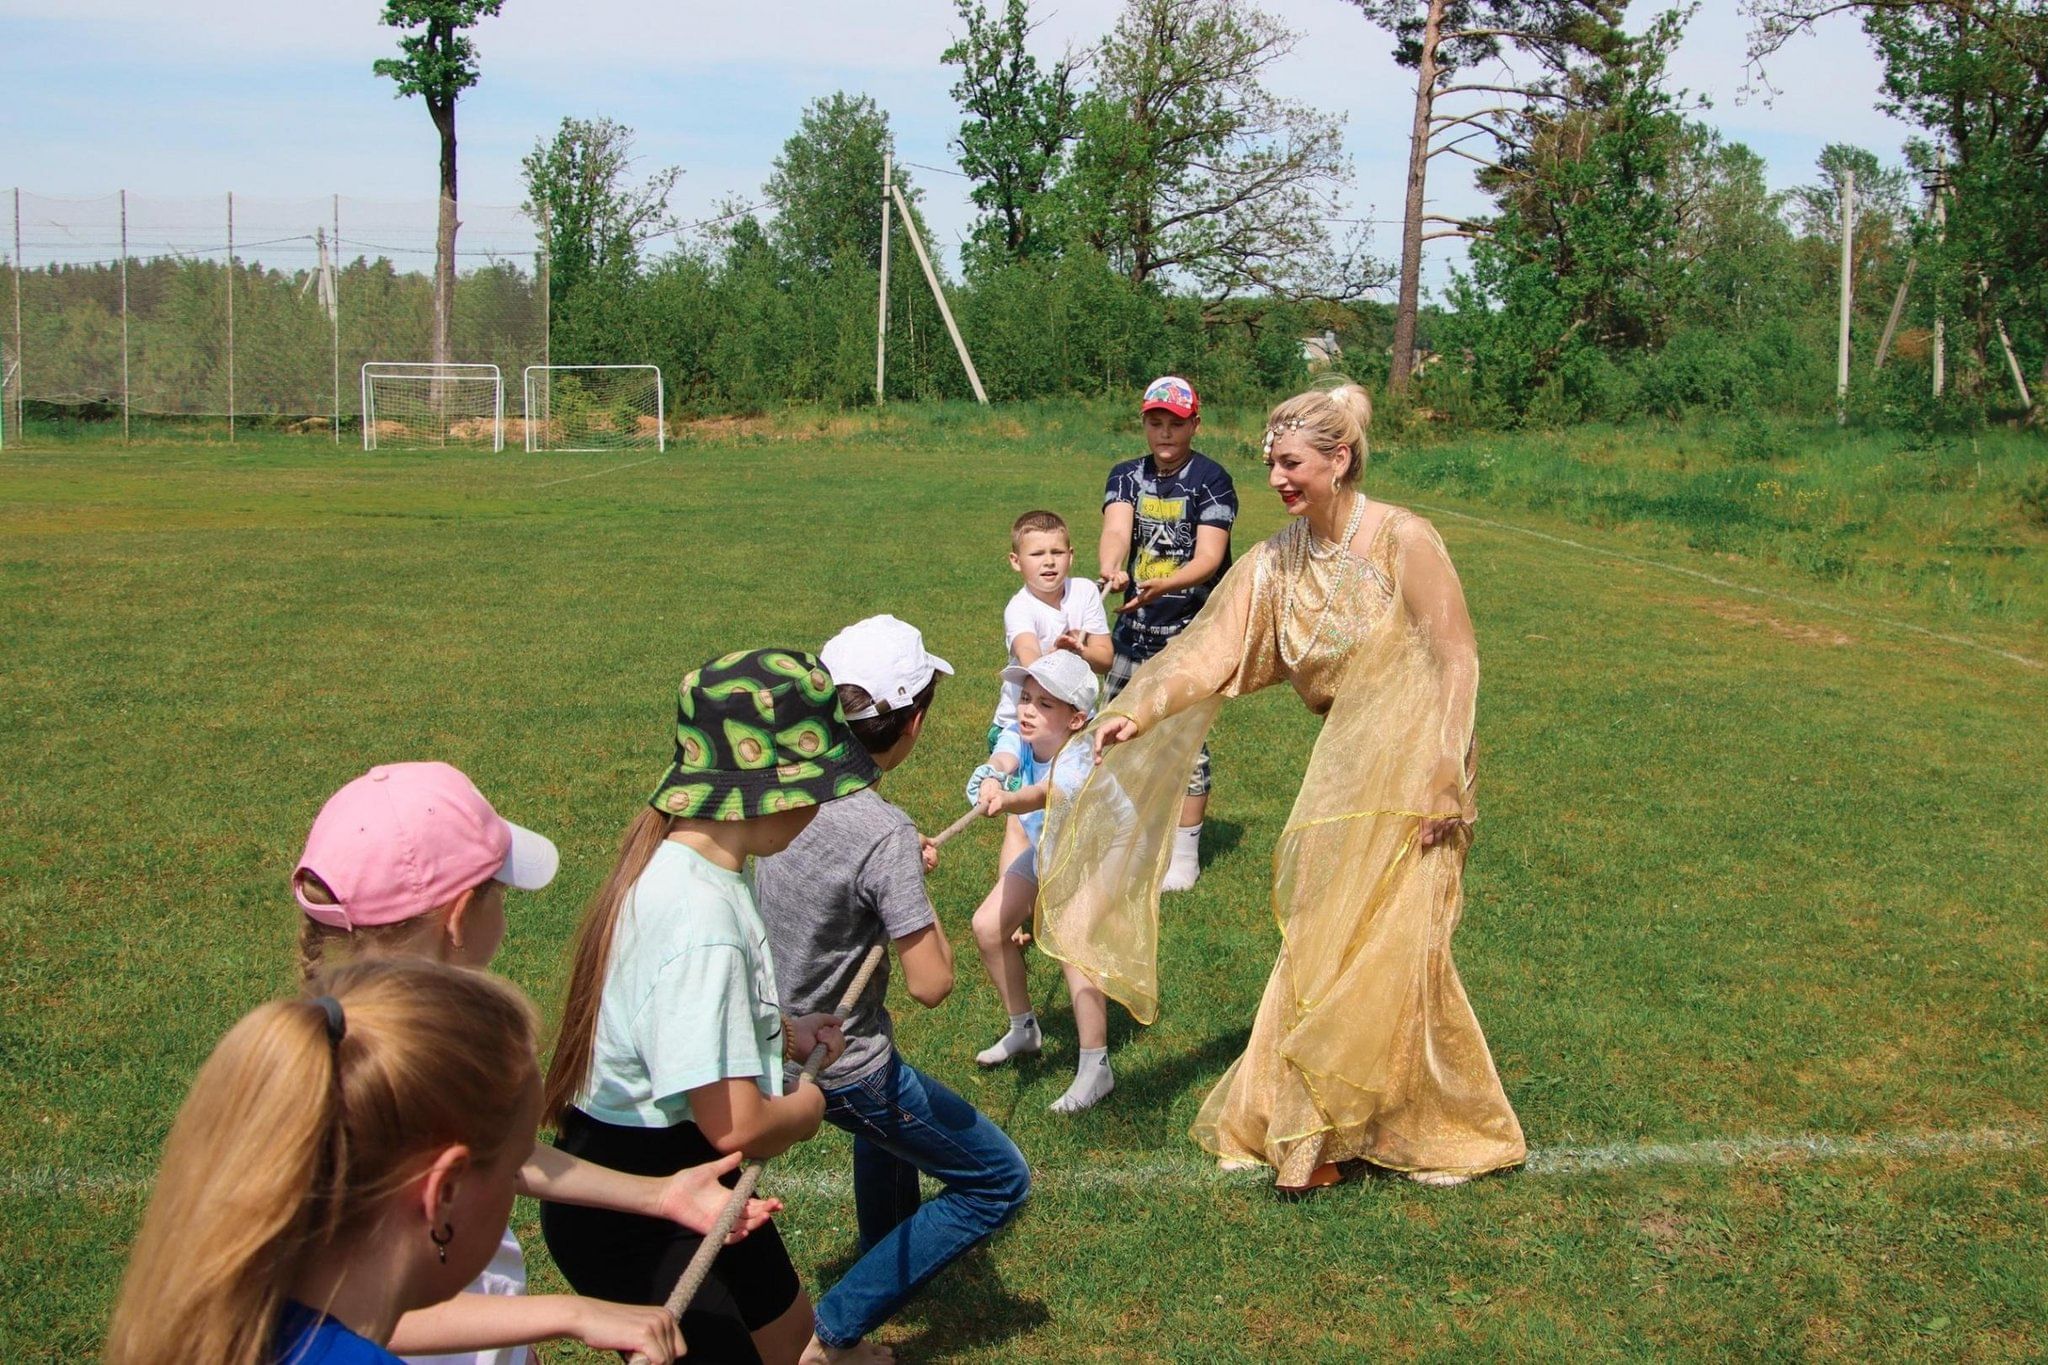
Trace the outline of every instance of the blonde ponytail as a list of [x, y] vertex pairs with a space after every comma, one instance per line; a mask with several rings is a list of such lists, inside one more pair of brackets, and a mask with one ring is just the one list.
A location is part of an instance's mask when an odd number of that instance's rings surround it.
[[535, 1021], [531, 1007], [513, 987], [480, 973], [416, 960], [377, 960], [342, 966], [319, 986], [339, 1003], [344, 1031], [334, 1042], [324, 1007], [312, 999], [267, 1003], [243, 1018], [219, 1043], [195, 1079], [167, 1140], [153, 1195], [122, 1283], [103, 1358], [110, 1365], [186, 1360], [258, 1365], [269, 1359], [282, 1303], [313, 1254], [345, 1247], [441, 1146], [466, 1143], [480, 1164], [497, 1160], [512, 1142], [530, 1143], [533, 1134], [514, 1132], [535, 1078]]
[[1270, 413], [1266, 432], [1268, 444], [1284, 432], [1299, 431], [1314, 447], [1326, 455], [1332, 455], [1340, 445], [1348, 448], [1352, 456], [1345, 470], [1337, 477], [1340, 484], [1355, 485], [1369, 459], [1368, 434], [1372, 419], [1372, 403], [1368, 392], [1360, 385], [1338, 375], [1335, 385], [1312, 389], [1281, 402]]

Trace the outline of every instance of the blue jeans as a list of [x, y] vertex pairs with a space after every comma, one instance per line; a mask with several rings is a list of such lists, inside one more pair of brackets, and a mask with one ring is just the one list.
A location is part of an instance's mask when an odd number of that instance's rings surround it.
[[[861, 1257], [815, 1305], [815, 1330], [820, 1342], [835, 1348], [851, 1347], [890, 1318], [916, 1291], [946, 1266], [1012, 1219], [1029, 1195], [1030, 1171], [1017, 1147], [993, 1122], [945, 1086], [916, 1070], [892, 1050], [888, 1063], [853, 1085], [827, 1091], [827, 1120], [854, 1136], [854, 1187]], [[929, 1202], [921, 1202], [919, 1173], [933, 1175], [945, 1188]]]

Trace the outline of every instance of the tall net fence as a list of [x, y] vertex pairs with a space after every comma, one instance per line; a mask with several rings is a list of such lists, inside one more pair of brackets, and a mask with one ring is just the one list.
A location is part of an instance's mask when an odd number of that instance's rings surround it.
[[[168, 199], [123, 193], [84, 199], [54, 198], [16, 189], [0, 208], [13, 216], [0, 232], [0, 288], [11, 291], [0, 314], [0, 395], [9, 440], [28, 422], [63, 417], [214, 419], [232, 429], [242, 421], [353, 433], [361, 420], [359, 370], [366, 362], [433, 360], [433, 284], [438, 207], [435, 201], [389, 202], [334, 196], [275, 198], [233, 195]], [[496, 365], [507, 376], [549, 361], [545, 270], [537, 224], [517, 208], [461, 205], [450, 361]]]

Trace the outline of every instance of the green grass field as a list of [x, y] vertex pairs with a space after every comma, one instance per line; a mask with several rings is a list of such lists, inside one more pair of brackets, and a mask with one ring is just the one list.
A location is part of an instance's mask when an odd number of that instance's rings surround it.
[[[914, 1361], [1206, 1361], [1617, 1357], [2032, 1360], [2048, 1354], [2048, 854], [2047, 533], [2013, 516], [1999, 481], [2044, 452], [2038, 438], [2003, 437], [1974, 484], [1881, 491], [1876, 438], [1829, 438], [1727, 468], [1788, 488], [1824, 487], [1850, 572], [1802, 561], [1782, 541], [1698, 538], [1711, 506], [1657, 501], [1712, 471], [1630, 456], [1692, 437], [1608, 432], [1400, 449], [1367, 476], [1374, 491], [1432, 509], [1461, 569], [1482, 645], [1481, 811], [1458, 961], [1533, 1149], [1530, 1170], [1445, 1193], [1371, 1180], [1285, 1203], [1255, 1177], [1219, 1177], [1184, 1136], [1203, 1095], [1240, 1047], [1278, 940], [1266, 907], [1269, 863], [1315, 724], [1284, 688], [1232, 704], [1220, 721], [1204, 880], [1166, 905], [1159, 1024], [1112, 1027], [1118, 1093], [1076, 1120], [1045, 1112], [1068, 1078], [1073, 1036], [1052, 964], [1032, 969], [1051, 1042], [1042, 1064], [985, 1076], [970, 1061], [1001, 1024], [968, 939], [967, 916], [995, 870], [988, 829], [950, 845], [932, 891], [961, 958], [961, 989], [937, 1012], [897, 1007], [902, 1048], [1005, 1125], [1038, 1172], [1035, 1200], [1015, 1227], [941, 1279], [887, 1334]], [[1090, 551], [1105, 464], [1137, 449], [1108, 413], [1057, 407], [766, 422], [678, 441], [667, 456], [365, 455], [314, 441], [129, 447], [58, 441], [0, 455], [0, 1300], [0, 1360], [92, 1358], [163, 1136], [193, 1069], [236, 1015], [292, 987], [295, 912], [284, 884], [310, 818], [329, 791], [375, 761], [440, 756], [467, 769], [508, 815], [556, 837], [565, 859], [555, 886], [515, 902], [501, 969], [553, 1011], [572, 927], [626, 819], [662, 770], [676, 678], [715, 651], [774, 642], [814, 648], [843, 622], [884, 609], [915, 621], [962, 675], [942, 690], [928, 741], [887, 789], [928, 830], [954, 816], [994, 698], [1010, 518], [1034, 504], [1064, 511]], [[853, 1248], [847, 1143], [832, 1130], [770, 1169], [793, 1253], [814, 1290], [829, 1284]], [[1870, 560], [1923, 563], [1926, 519], [2000, 545], [1982, 593], [1941, 591], [1920, 571], [1856, 572]], [[1239, 549], [1278, 527], [1244, 414], [1213, 414], [1209, 431], [1245, 495]], [[555, 1283], [529, 1204], [519, 1212], [538, 1286]]]

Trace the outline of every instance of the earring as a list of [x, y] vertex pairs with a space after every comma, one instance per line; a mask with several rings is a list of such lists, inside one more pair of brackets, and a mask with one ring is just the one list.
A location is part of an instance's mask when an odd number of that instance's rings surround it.
[[440, 1263], [445, 1265], [447, 1261], [447, 1246], [453, 1241], [454, 1231], [450, 1221], [438, 1229], [430, 1230], [430, 1239], [436, 1247]]

